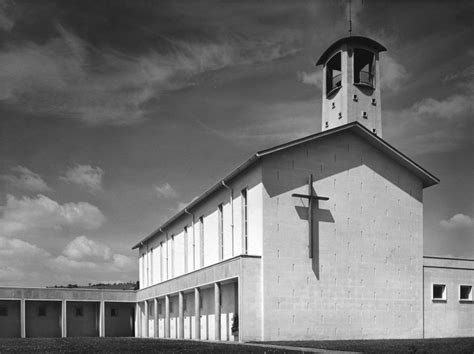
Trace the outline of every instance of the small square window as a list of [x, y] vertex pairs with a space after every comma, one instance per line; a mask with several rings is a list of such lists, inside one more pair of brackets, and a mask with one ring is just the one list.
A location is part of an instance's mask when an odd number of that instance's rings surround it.
[[472, 301], [472, 286], [470, 285], [460, 285], [459, 292], [459, 300], [464, 301]]
[[82, 317], [83, 315], [83, 307], [81, 306], [77, 306], [75, 309], [75, 316], [78, 317]]
[[110, 313], [111, 317], [117, 317], [118, 315], [118, 310], [115, 308], [111, 308], [111, 309]]
[[0, 309], [0, 316], [8, 316], [8, 311], [7, 307], [3, 306], [1, 306]]
[[433, 284], [432, 289], [432, 299], [435, 300], [446, 300], [446, 285], [444, 284]]
[[42, 317], [46, 316], [47, 313], [46, 308], [45, 306], [39, 306], [38, 311], [38, 316]]

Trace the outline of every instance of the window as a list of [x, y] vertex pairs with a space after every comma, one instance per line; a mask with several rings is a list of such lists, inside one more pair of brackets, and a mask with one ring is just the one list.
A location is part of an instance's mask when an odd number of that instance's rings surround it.
[[47, 312], [46, 311], [46, 307], [44, 306], [39, 306], [38, 309], [38, 315], [39, 317], [43, 317], [46, 316]]
[[188, 265], [188, 244], [189, 240], [188, 239], [188, 229], [186, 225], [184, 228], [184, 273], [187, 273], [188, 271], [189, 266]]
[[79, 306], [75, 307], [75, 316], [78, 317], [82, 317], [83, 315], [83, 308], [82, 306]]
[[117, 317], [118, 315], [118, 309], [114, 308], [111, 308], [110, 315], [112, 317]]
[[171, 277], [174, 277], [174, 264], [175, 260], [174, 243], [174, 235], [171, 235]]
[[203, 267], [204, 265], [204, 220], [202, 215], [199, 219], [199, 231], [200, 241], [200, 267]]
[[243, 189], [241, 193], [242, 197], [242, 232], [243, 244], [244, 250], [243, 248], [243, 253], [246, 254], [248, 253], [248, 208], [247, 193], [247, 189]]
[[218, 243], [219, 249], [219, 260], [223, 260], [224, 248], [223, 242], [224, 244], [223, 235], [223, 205], [219, 203], [218, 208], [218, 231], [219, 245]]
[[1, 306], [0, 309], [0, 316], [8, 316], [8, 311], [7, 307], [3, 306]]
[[460, 285], [459, 290], [459, 300], [462, 301], [472, 301], [472, 286], [470, 285]]
[[173, 313], [173, 301], [170, 300], [169, 303], [169, 313]]
[[342, 86], [341, 63], [341, 53], [339, 52], [332, 57], [326, 64], [326, 93], [328, 95], [338, 88]]
[[146, 267], [145, 262], [145, 253], [142, 253], [141, 260], [141, 276], [143, 283], [142, 287], [146, 287], [146, 275], [145, 271]]
[[369, 86], [374, 87], [375, 68], [374, 61], [374, 53], [363, 49], [356, 48], [354, 51], [354, 83], [369, 85]]
[[153, 284], [153, 264], [154, 258], [154, 249], [153, 246], [150, 250], [149, 268], [149, 283], [150, 285]]
[[164, 266], [163, 247], [163, 242], [160, 242], [160, 281], [162, 281], [164, 280], [164, 276], [163, 272]]
[[432, 299], [435, 300], [446, 300], [446, 285], [444, 284], [433, 284], [432, 287]]

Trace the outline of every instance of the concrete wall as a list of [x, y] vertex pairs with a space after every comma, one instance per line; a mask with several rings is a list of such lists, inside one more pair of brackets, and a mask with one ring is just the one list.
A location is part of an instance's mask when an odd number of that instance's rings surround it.
[[26, 328], [26, 337], [61, 337], [61, 301], [26, 301], [25, 306]]
[[99, 308], [100, 304], [99, 302], [81, 301], [67, 301], [66, 305], [67, 311], [67, 337], [99, 337]]
[[[307, 339], [418, 338], [422, 336], [422, 261], [423, 241], [422, 218], [422, 185], [419, 179], [351, 132], [344, 132], [270, 155], [263, 160], [264, 202], [263, 282], [264, 304], [264, 340]], [[309, 242], [307, 201], [292, 197], [292, 193], [308, 194], [308, 174], [314, 175], [314, 194], [329, 197], [329, 201], [320, 201], [313, 212], [313, 259], [308, 258]]]
[[[474, 336], [474, 301], [460, 301], [459, 289], [460, 285], [470, 285], [474, 288], [474, 260], [466, 260], [431, 257], [425, 257], [423, 270], [424, 272], [424, 334], [426, 338], [445, 337], [470, 337]], [[446, 300], [434, 300], [432, 296], [432, 284], [442, 284], [446, 286]]]
[[[219, 262], [236, 256], [245, 252], [243, 243], [242, 204], [241, 190], [247, 189], [248, 218], [248, 244], [247, 255], [262, 255], [262, 239], [263, 217], [262, 203], [263, 187], [261, 183], [261, 170], [258, 165], [249, 169], [227, 184], [233, 189], [231, 204], [231, 191], [224, 187], [211, 195], [188, 211], [194, 214], [194, 223], [193, 217], [187, 214], [183, 215], [164, 230], [146, 242], [139, 249], [139, 269], [140, 289], [145, 288], [184, 274]], [[219, 234], [219, 218], [218, 207], [221, 203], [223, 208], [222, 223], [222, 241]], [[183, 233], [186, 226], [187, 236]], [[200, 221], [201, 216], [203, 221], [202, 228]], [[220, 250], [221, 242], [223, 251]]]
[[135, 308], [135, 303], [107, 302], [105, 304], [105, 337], [129, 337], [134, 336]]
[[12, 338], [21, 336], [21, 329], [20, 306], [20, 300], [0, 300], [0, 338]]

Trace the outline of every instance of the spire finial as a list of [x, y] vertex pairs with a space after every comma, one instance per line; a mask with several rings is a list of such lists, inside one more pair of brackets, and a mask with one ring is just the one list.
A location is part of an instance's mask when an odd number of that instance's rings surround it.
[[351, 36], [352, 28], [352, 23], [351, 16], [352, 18], [351, 9], [351, 0], [349, 0], [349, 36]]

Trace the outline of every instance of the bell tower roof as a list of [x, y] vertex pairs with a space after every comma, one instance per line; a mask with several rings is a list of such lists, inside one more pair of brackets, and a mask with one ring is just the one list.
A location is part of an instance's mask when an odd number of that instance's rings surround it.
[[352, 36], [348, 37], [342, 38], [333, 43], [321, 56], [317, 62], [316, 66], [325, 64], [330, 57], [332, 53], [334, 53], [337, 49], [345, 44], [348, 44], [352, 46], [363, 46], [371, 48], [378, 52], [382, 52], [387, 50], [386, 48], [376, 41], [366, 37], [358, 36]]

